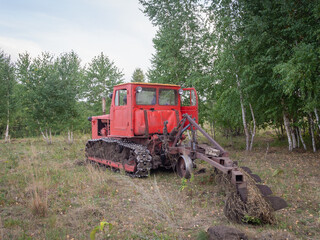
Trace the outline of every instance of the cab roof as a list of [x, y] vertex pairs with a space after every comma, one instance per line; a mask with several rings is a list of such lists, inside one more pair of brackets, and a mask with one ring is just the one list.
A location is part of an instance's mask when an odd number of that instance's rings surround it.
[[155, 86], [160, 86], [175, 87], [180, 87], [179, 85], [169, 84], [153, 83], [136, 82], [135, 82], [131, 82], [129, 83], [125, 83], [117, 85], [116, 84], [116, 88], [117, 86], [128, 85], [140, 85]]

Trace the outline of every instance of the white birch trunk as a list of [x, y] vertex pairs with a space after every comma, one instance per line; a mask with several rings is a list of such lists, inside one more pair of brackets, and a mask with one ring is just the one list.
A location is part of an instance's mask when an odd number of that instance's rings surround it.
[[292, 128], [291, 131], [292, 145], [293, 149], [297, 148], [297, 143], [294, 131], [294, 128]]
[[314, 125], [312, 117], [310, 113], [308, 114], [309, 124], [310, 132], [312, 140], [313, 153], [314, 152], [316, 152], [316, 147], [314, 135]]
[[305, 150], [307, 150], [307, 148], [302, 136], [301, 131], [301, 130], [298, 126], [298, 131], [300, 138], [302, 144]]
[[[49, 146], [52, 142], [51, 135], [51, 128], [50, 131], [50, 140], [49, 138], [47, 129], [45, 130], [45, 134], [42, 130], [41, 127], [39, 127], [40, 129], [41, 134], [43, 138], [47, 143]], [[39, 120], [38, 123], [39, 125]]]
[[10, 142], [9, 129], [9, 123], [10, 115], [10, 111], [9, 107], [10, 107], [9, 97], [8, 96], [7, 103], [7, 108], [8, 106], [7, 113], [7, 124], [5, 134], [5, 142]]
[[40, 126], [40, 131], [43, 138], [47, 143], [48, 144], [49, 144], [47, 136], [45, 135]]
[[5, 140], [6, 144], [8, 142], [10, 142], [9, 129], [9, 121], [8, 119], [5, 133]]
[[49, 140], [50, 138], [49, 143], [52, 144], [52, 140], [51, 127], [49, 130]]
[[68, 144], [73, 144], [73, 132], [68, 129]]
[[240, 84], [237, 73], [236, 75], [237, 81], [237, 85], [239, 90], [240, 100], [242, 115], [243, 124], [246, 138], [246, 151], [249, 151], [249, 133], [246, 121], [245, 109], [243, 101], [243, 97], [242, 92], [240, 88]]
[[317, 112], [317, 108], [314, 108], [314, 112], [316, 117], [316, 121], [319, 129], [319, 136], [320, 134], [320, 124], [319, 117]]
[[292, 151], [293, 150], [292, 146], [291, 133], [290, 128], [289, 121], [285, 113], [283, 113], [283, 118], [286, 132], [288, 140], [289, 150], [290, 151]]
[[251, 138], [250, 147], [250, 151], [252, 151], [253, 143], [256, 131], [256, 123], [254, 114], [253, 109], [251, 103], [249, 103], [251, 113], [253, 122], [253, 130], [251, 132]]

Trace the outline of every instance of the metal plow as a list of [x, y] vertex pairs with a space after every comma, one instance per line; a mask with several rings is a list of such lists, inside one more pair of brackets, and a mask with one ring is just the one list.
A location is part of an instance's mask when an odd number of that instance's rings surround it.
[[[225, 178], [229, 181], [234, 190], [229, 196], [226, 202], [225, 214], [229, 219], [240, 222], [243, 222], [246, 215], [260, 219], [262, 223], [269, 223], [273, 221], [272, 212], [285, 208], [288, 206], [285, 200], [279, 197], [273, 195], [272, 190], [266, 185], [261, 184], [261, 178], [252, 172], [250, 168], [246, 167], [238, 167], [237, 162], [233, 162], [229, 157], [229, 154], [194, 121], [188, 114], [184, 114], [183, 117], [175, 131], [175, 138], [173, 144], [168, 149], [169, 154], [180, 154], [180, 158], [177, 165], [177, 173], [182, 172], [183, 173], [182, 177], [189, 177], [191, 169], [189, 160], [184, 160], [189, 156], [192, 162], [197, 159], [203, 160], [213, 166], [216, 170], [221, 172]], [[183, 132], [188, 129], [191, 130], [192, 137], [189, 146], [183, 146], [178, 143], [181, 138]], [[203, 144], [198, 144], [195, 133], [198, 129], [208, 141], [211, 145]], [[253, 212], [250, 208], [254, 208]]]

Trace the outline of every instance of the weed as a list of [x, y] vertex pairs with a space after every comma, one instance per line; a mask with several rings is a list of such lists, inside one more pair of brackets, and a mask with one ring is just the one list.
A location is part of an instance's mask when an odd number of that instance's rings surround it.
[[47, 215], [48, 209], [47, 200], [47, 196], [46, 192], [42, 189], [39, 189], [37, 186], [32, 193], [31, 204], [32, 213], [41, 217], [45, 217]]
[[242, 222], [254, 225], [260, 225], [262, 224], [261, 219], [247, 215], [245, 215], [242, 220]]
[[196, 239], [199, 240], [208, 240], [209, 238], [208, 233], [206, 231], [202, 230], [200, 231], [199, 231]]
[[12, 228], [18, 226], [22, 226], [23, 222], [21, 220], [11, 219], [6, 219], [4, 222], [4, 227], [7, 228]]
[[183, 191], [187, 186], [187, 184], [188, 180], [186, 178], [182, 178], [181, 180], [181, 184], [179, 190], [179, 191]]
[[188, 182], [192, 183], [194, 180], [194, 174], [191, 174], [191, 176], [189, 180], [185, 178], [181, 178], [181, 184], [179, 188], [179, 190], [180, 192], [187, 188], [188, 186]]
[[99, 225], [95, 227], [94, 228], [91, 232], [90, 234], [90, 238], [91, 240], [95, 240], [96, 233], [100, 231], [101, 232], [105, 232], [105, 227], [106, 225], [110, 228], [109, 229], [110, 232], [113, 226], [112, 224], [105, 221], [101, 221]]

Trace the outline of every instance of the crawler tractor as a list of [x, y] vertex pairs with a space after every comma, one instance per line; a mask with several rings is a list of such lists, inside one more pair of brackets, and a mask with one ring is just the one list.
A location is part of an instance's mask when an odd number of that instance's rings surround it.
[[[133, 177], [147, 177], [150, 170], [159, 168], [174, 169], [180, 177], [189, 178], [195, 165], [195, 160], [200, 159], [206, 162], [227, 178], [234, 187], [237, 197], [245, 204], [248, 200], [248, 184], [254, 182], [255, 187], [271, 209], [278, 210], [287, 206], [286, 202], [281, 198], [273, 196], [270, 188], [265, 185], [255, 184], [262, 181], [257, 175], [253, 174], [249, 168], [239, 168], [228, 156], [228, 152], [198, 125], [198, 97], [195, 88], [182, 88], [177, 85], [140, 83], [127, 83], [114, 86], [113, 93], [109, 95], [111, 99], [110, 114], [105, 114], [98, 116], [89, 117], [92, 128], [92, 139], [86, 143], [86, 160], [117, 169], [122, 169], [129, 175]], [[197, 131], [201, 132], [207, 143], [198, 143], [197, 138]]]

